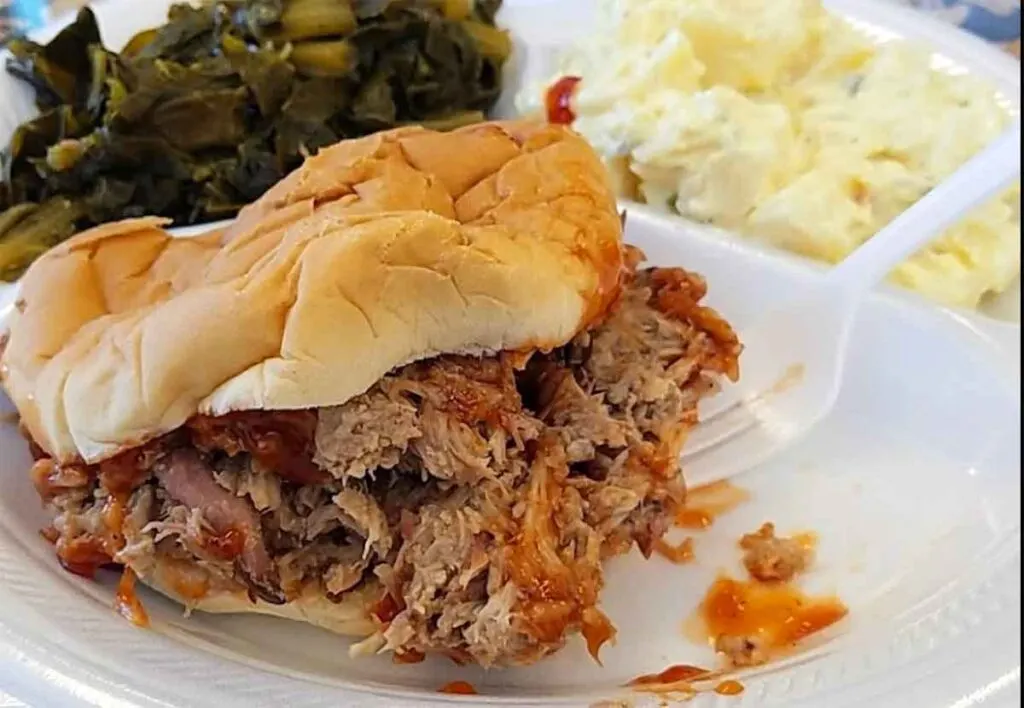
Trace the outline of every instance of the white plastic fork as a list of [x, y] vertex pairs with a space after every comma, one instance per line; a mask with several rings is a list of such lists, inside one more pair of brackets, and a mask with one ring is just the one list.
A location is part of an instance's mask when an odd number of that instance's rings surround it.
[[1021, 123], [1017, 123], [831, 270], [810, 293], [782, 305], [738, 333], [745, 347], [740, 363], [741, 379], [704, 403], [700, 409], [701, 419], [684, 446], [681, 463], [688, 486], [698, 486], [729, 478], [763, 462], [801, 438], [831, 411], [839, 394], [851, 330], [860, 302], [890, 270], [968, 213], [1009, 186], [1020, 175]]

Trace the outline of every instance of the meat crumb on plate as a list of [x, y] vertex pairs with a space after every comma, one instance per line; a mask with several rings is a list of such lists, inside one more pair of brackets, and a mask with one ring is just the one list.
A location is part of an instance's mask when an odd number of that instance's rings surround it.
[[724, 634], [718, 636], [715, 641], [715, 652], [724, 656], [730, 666], [739, 668], [755, 666], [766, 663], [770, 657], [764, 641], [756, 636], [747, 636]]
[[740, 547], [744, 550], [743, 563], [752, 578], [763, 582], [787, 582], [806, 569], [812, 561], [813, 551], [806, 538], [796, 537], [776, 537], [774, 524], [769, 522], [762, 525], [756, 532], [744, 535], [739, 542]]

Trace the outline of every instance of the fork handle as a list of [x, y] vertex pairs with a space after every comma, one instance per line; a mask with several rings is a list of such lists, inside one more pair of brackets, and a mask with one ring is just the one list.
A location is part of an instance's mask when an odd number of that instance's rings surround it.
[[831, 285], [848, 290], [866, 292], [889, 273], [891, 269], [942, 233], [976, 207], [1003, 191], [1020, 175], [1021, 155], [1021, 124], [1018, 119], [1010, 128], [892, 221], [829, 272], [828, 280]]

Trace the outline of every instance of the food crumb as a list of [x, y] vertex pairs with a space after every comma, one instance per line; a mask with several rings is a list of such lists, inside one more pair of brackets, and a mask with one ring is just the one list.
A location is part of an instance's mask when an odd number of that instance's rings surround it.
[[763, 640], [756, 636], [748, 636], [723, 634], [716, 638], [714, 647], [716, 652], [723, 655], [731, 666], [740, 668], [756, 666], [766, 663], [770, 657]]
[[743, 563], [752, 578], [763, 582], [788, 582], [808, 567], [812, 560], [812, 544], [802, 537], [776, 537], [774, 523], [764, 523], [755, 533], [743, 535], [738, 545], [744, 550]]

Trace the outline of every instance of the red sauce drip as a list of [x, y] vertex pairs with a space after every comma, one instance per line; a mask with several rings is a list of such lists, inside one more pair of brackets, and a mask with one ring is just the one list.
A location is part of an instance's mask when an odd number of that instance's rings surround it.
[[581, 79], [577, 76], [566, 76], [557, 80], [548, 90], [546, 96], [546, 105], [547, 119], [549, 123], [563, 125], [571, 125], [574, 121], [576, 116], [571, 107], [572, 98]]
[[541, 441], [533, 467], [527, 497], [527, 507], [519, 532], [505, 547], [506, 566], [509, 578], [519, 590], [521, 601], [520, 608], [524, 624], [532, 636], [542, 643], [559, 643], [568, 629], [579, 627], [595, 660], [602, 644], [614, 636], [614, 628], [596, 606], [602, 582], [600, 568], [576, 562], [567, 563], [558, 552], [558, 530], [555, 524], [567, 469], [564, 457], [546, 441]]
[[444, 685], [438, 689], [438, 693], [458, 695], [478, 695], [477, 691], [472, 684], [465, 681], [453, 681]]
[[616, 631], [610, 620], [600, 611], [593, 607], [588, 607], [583, 611], [581, 632], [585, 640], [588, 652], [594, 660], [600, 663], [599, 654], [601, 647], [606, 643], [615, 639]]
[[733, 680], [726, 680], [717, 685], [714, 690], [716, 694], [729, 696], [738, 695], [744, 692], [745, 689], [743, 685], [737, 681]]
[[113, 557], [125, 546], [125, 540], [122, 532], [125, 514], [125, 503], [122, 499], [111, 497], [105, 502], [102, 516], [106, 532], [103, 540], [105, 550], [109, 556]]
[[149, 618], [135, 592], [136, 575], [131, 569], [126, 567], [121, 576], [115, 595], [115, 608], [121, 616], [125, 618], [138, 627], [149, 627]]
[[128, 495], [149, 473], [146, 457], [149, 450], [146, 446], [126, 451], [99, 463], [99, 478], [104, 488], [116, 495]]
[[700, 509], [684, 508], [677, 513], [675, 519], [675, 523], [677, 527], [693, 530], [703, 530], [711, 526], [714, 522], [714, 517], [707, 511]]
[[383, 624], [388, 624], [404, 609], [401, 603], [393, 598], [390, 593], [385, 593], [382, 598], [375, 603], [370, 610], [370, 614]]
[[196, 445], [201, 448], [218, 448], [233, 454], [237, 451], [248, 451], [262, 466], [287, 480], [300, 484], [320, 483], [326, 480], [327, 474], [313, 463], [313, 439], [318, 418], [314, 411], [302, 410], [298, 411], [253, 411], [235, 412], [216, 417], [196, 416], [187, 423]]
[[675, 546], [661, 539], [656, 540], [654, 544], [654, 550], [660, 555], [677, 564], [685, 564], [694, 561], [693, 541], [691, 538], [687, 538]]
[[709, 670], [691, 665], [673, 665], [659, 673], [640, 676], [630, 682], [629, 686], [646, 686], [671, 684], [690, 681], [705, 677], [711, 673]]
[[410, 649], [396, 651], [392, 657], [393, 663], [398, 664], [415, 664], [423, 662], [425, 659], [425, 654], [418, 650]]
[[675, 526], [692, 530], [702, 530], [712, 526], [716, 518], [732, 510], [749, 499], [749, 493], [745, 490], [735, 486], [726, 481], [721, 481], [688, 490], [684, 506], [675, 515]]
[[68, 540], [62, 537], [57, 542], [56, 550], [59, 561], [64, 568], [70, 572], [90, 579], [94, 578], [96, 571], [100, 568], [113, 563], [112, 559], [106, 550], [103, 541], [87, 533]]
[[740, 581], [729, 578], [719, 578], [710, 588], [700, 609], [710, 637], [715, 638], [723, 635], [756, 637], [762, 640], [768, 649], [790, 646], [812, 634], [824, 629], [845, 617], [848, 611], [845, 605], [836, 598], [811, 598], [791, 585], [765, 584], [754, 581]]

